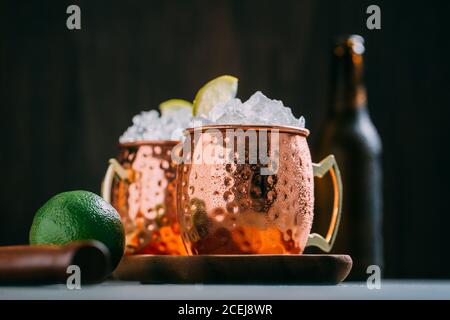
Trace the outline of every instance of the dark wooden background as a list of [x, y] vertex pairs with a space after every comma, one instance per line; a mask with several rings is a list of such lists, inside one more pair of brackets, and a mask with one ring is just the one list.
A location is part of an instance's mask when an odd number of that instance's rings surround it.
[[[310, 141], [313, 145], [326, 108], [329, 72], [329, 51], [331, 37], [343, 33], [358, 33], [366, 37], [366, 73], [371, 115], [382, 137], [384, 146], [385, 220], [385, 275], [391, 277], [450, 277], [450, 255], [448, 235], [450, 224], [449, 152], [450, 134], [449, 1], [410, 2], [406, 1], [238, 1], [0, 1], [0, 118], [2, 143], [0, 154], [0, 244], [25, 243], [34, 212], [51, 196], [64, 190], [85, 189], [98, 192], [108, 157], [115, 156], [117, 139], [137, 112], [157, 106], [160, 101], [174, 97], [190, 99], [205, 81], [222, 74], [233, 74], [240, 78], [239, 97], [245, 98], [258, 89], [294, 108], [297, 116], [303, 114], [311, 131]], [[82, 12], [82, 31], [66, 30], [66, 7], [73, 3], [80, 4]], [[365, 26], [367, 5], [376, 3], [382, 8], [382, 30], [368, 31]]]

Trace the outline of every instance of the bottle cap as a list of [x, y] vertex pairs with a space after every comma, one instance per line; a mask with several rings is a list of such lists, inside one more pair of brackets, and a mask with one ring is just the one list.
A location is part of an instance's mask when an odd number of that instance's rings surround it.
[[364, 41], [364, 37], [357, 35], [344, 35], [336, 38], [334, 50], [334, 54], [338, 56], [342, 56], [346, 53], [361, 55], [365, 52]]

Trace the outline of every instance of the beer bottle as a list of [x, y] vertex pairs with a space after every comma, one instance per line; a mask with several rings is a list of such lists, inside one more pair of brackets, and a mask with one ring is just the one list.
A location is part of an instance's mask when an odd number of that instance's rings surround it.
[[[337, 253], [343, 253], [351, 255], [354, 263], [349, 279], [358, 280], [368, 279], [367, 267], [371, 265], [378, 265], [382, 270], [383, 260], [382, 215], [382, 179], [381, 156], [382, 147], [380, 138], [368, 112], [366, 92], [363, 79], [363, 65], [364, 39], [356, 35], [338, 37], [333, 49], [331, 71], [332, 72], [330, 101], [326, 120], [323, 128], [319, 135], [316, 161], [329, 154], [334, 154], [341, 171], [343, 182], [343, 207], [340, 227], [333, 251]], [[316, 217], [322, 221], [328, 219], [331, 208], [326, 206], [331, 203], [332, 190], [329, 181], [322, 182], [317, 178], [316, 207]]]

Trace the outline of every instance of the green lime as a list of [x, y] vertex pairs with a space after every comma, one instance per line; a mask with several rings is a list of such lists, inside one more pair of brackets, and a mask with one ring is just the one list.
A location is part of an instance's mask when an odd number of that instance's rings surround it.
[[110, 250], [112, 267], [115, 268], [119, 262], [124, 252], [124, 230], [118, 213], [110, 204], [96, 194], [86, 191], [72, 191], [60, 193], [49, 200], [37, 211], [32, 224], [29, 236], [30, 244], [48, 244], [61, 245], [80, 240], [96, 240], [102, 242]]

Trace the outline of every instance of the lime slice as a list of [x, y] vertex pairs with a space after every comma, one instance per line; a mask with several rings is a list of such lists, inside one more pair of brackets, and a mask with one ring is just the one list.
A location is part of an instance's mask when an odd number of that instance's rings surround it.
[[228, 75], [224, 75], [210, 81], [203, 86], [198, 92], [194, 100], [193, 107], [193, 114], [198, 115], [202, 114], [207, 115], [212, 108], [216, 105], [220, 103], [224, 103], [232, 99], [236, 96], [238, 85], [238, 79], [232, 76]]
[[169, 113], [167, 112], [177, 111], [183, 109], [187, 109], [192, 110], [192, 105], [193, 104], [188, 101], [181, 99], [169, 99], [169, 100], [162, 102], [159, 106], [162, 115]]

